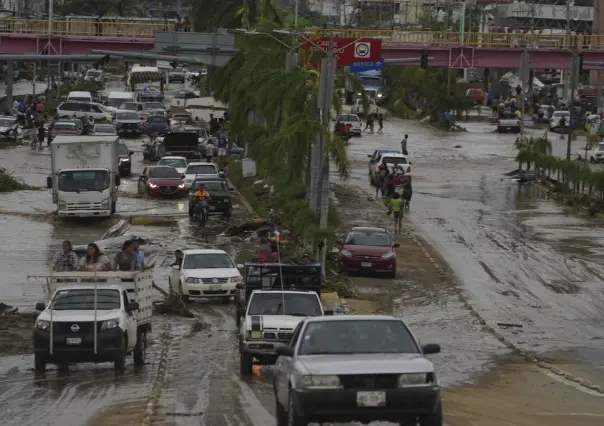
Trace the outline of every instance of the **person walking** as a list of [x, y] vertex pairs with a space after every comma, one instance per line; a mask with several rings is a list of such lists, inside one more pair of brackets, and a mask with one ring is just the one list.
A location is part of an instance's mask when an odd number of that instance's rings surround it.
[[405, 133], [404, 137], [401, 142], [401, 151], [404, 155], [408, 155], [407, 147], [408, 139], [408, 135], [406, 134]]
[[377, 133], [383, 133], [383, 115], [381, 112], [378, 117], [378, 123], [379, 127]]

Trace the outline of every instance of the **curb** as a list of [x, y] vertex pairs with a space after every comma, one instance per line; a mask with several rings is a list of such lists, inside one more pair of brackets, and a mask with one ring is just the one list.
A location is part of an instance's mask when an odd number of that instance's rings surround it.
[[[519, 348], [491, 326], [487, 322], [471, 304], [459, 288], [453, 287], [457, 295], [459, 300], [469, 312], [471, 316], [475, 317], [484, 330], [490, 334], [502, 344], [509, 349], [516, 355], [522, 357], [525, 361], [533, 364], [540, 369], [546, 370], [559, 377], [575, 384], [580, 387], [604, 396], [604, 390], [601, 386], [594, 384], [588, 380], [575, 376], [570, 373], [560, 369], [551, 364], [525, 352]], [[410, 239], [417, 247], [421, 249], [425, 257], [430, 261], [442, 280], [446, 280], [447, 276], [445, 271], [439, 263], [434, 260], [429, 252], [424, 246], [422, 242], [411, 232], [408, 226], [403, 225], [402, 233]], [[359, 186], [356, 187], [372, 198], [377, 205], [385, 209], [385, 206]]]
[[171, 328], [168, 324], [166, 327], [162, 336], [162, 349], [160, 353], [160, 358], [156, 377], [153, 384], [151, 391], [147, 399], [147, 400], [144, 414], [139, 426], [151, 426], [152, 420], [156, 413], [160, 395], [164, 386], [166, 377], [168, 360], [168, 356], [173, 338], [169, 335]]

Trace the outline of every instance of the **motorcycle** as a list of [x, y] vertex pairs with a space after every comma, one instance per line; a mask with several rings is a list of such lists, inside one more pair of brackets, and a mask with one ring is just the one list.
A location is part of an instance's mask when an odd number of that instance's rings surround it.
[[196, 201], [194, 212], [194, 217], [195, 221], [200, 227], [204, 227], [208, 220], [209, 215], [208, 212], [209, 211], [207, 198], [203, 197]]

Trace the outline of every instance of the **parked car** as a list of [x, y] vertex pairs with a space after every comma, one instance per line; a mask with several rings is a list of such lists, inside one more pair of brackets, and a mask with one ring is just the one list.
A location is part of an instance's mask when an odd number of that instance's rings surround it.
[[138, 116], [134, 111], [124, 110], [119, 110], [115, 113], [115, 117], [114, 121], [119, 135], [124, 135], [139, 136], [143, 134], [143, 128], [140, 123], [140, 120]]
[[138, 193], [156, 197], [163, 196], [184, 196], [187, 192], [180, 173], [174, 167], [164, 166], [153, 166], [149, 167], [145, 167], [139, 177], [138, 186]]
[[143, 103], [137, 102], [124, 102], [126, 103], [121, 104], [118, 109], [120, 110], [139, 111], [143, 111], [144, 107]]
[[135, 153], [129, 149], [126, 144], [122, 143], [118, 143], [117, 148], [119, 161], [119, 165], [118, 167], [120, 176], [131, 176], [131, 171], [132, 165], [131, 156]]
[[194, 211], [193, 206], [193, 195], [198, 188], [203, 184], [205, 190], [209, 192], [211, 198], [208, 201], [208, 214], [219, 213], [226, 217], [231, 217], [233, 209], [232, 205], [231, 194], [227, 182], [222, 178], [217, 176], [215, 177], [199, 177], [194, 180], [189, 190], [189, 215], [193, 215]]
[[604, 142], [601, 142], [597, 145], [591, 148], [588, 143], [584, 148], [578, 151], [578, 160], [582, 160], [586, 159], [592, 163], [599, 163], [604, 161]]
[[94, 121], [110, 120], [110, 112], [106, 107], [101, 104], [93, 102], [84, 102], [68, 101], [60, 104], [56, 111], [59, 117], [79, 117], [85, 115], [88, 117], [93, 117]]
[[336, 127], [340, 123], [351, 126], [351, 134], [355, 135], [360, 136], [362, 132], [361, 121], [358, 115], [352, 114], [343, 114], [339, 115], [336, 121]]
[[340, 247], [338, 254], [338, 270], [341, 272], [373, 272], [386, 274], [392, 278], [396, 277], [396, 248], [400, 245], [394, 242], [386, 229], [373, 227], [353, 227], [338, 243]]
[[519, 133], [521, 129], [521, 124], [520, 120], [517, 116], [510, 112], [504, 112], [502, 116], [498, 119], [497, 124], [497, 132], [501, 133], [508, 132]]
[[379, 168], [382, 164], [386, 164], [390, 172], [393, 173], [395, 165], [401, 165], [406, 175], [411, 175], [411, 164], [405, 155], [400, 153], [395, 152], [393, 153], [384, 153], [379, 156], [375, 160], [370, 172], [370, 182], [376, 186], [379, 182]]
[[0, 119], [0, 137], [13, 140], [17, 142], [23, 142], [23, 130], [16, 117], [2, 116]]
[[163, 116], [159, 115], [152, 115], [148, 117], [148, 118], [143, 128], [146, 134], [159, 134], [164, 135], [170, 132], [170, 126], [167, 119]]
[[[351, 114], [355, 114], [359, 117], [364, 117], [365, 113], [363, 105], [363, 99], [356, 99], [355, 103], [351, 109]], [[369, 108], [368, 110], [369, 114], [379, 114], [379, 107], [374, 99], [369, 99]]]
[[158, 113], [162, 113], [162, 115], [165, 111], [165, 108], [162, 102], [144, 102], [143, 105], [143, 110], [147, 111], [152, 114]]
[[103, 70], [91, 69], [90, 69], [86, 71], [85, 80], [85, 81], [102, 82], [103, 82], [104, 78], [104, 75]]
[[156, 165], [161, 166], [167, 166], [175, 168], [178, 172], [178, 173], [182, 175], [186, 173], [187, 165], [187, 158], [180, 156], [163, 156]]
[[375, 421], [390, 422], [402, 425], [443, 426], [443, 418], [440, 387], [433, 364], [424, 356], [441, 352], [438, 344], [428, 344], [421, 346], [406, 324], [400, 318], [378, 315], [337, 315], [305, 318], [297, 326], [289, 346], [276, 348], [278, 357], [274, 370], [273, 387], [276, 404], [276, 422], [277, 426], [357, 422], [368, 424]]
[[190, 162], [187, 166], [183, 173], [185, 175], [184, 180], [185, 185], [190, 189], [194, 180], [198, 177], [202, 178], [211, 177], [218, 177], [218, 168], [215, 163], [199, 162]]
[[51, 141], [58, 135], [80, 135], [84, 134], [84, 127], [82, 121], [78, 119], [74, 119], [72, 120], [61, 120], [53, 121], [50, 125], [48, 129], [50, 136]]
[[179, 82], [183, 84], [184, 84], [186, 80], [186, 74], [184, 69], [179, 67], [175, 68], [174, 68], [169, 72], [168, 77], [168, 83]]
[[549, 130], [554, 131], [560, 131], [560, 121], [563, 116], [566, 123], [564, 128], [568, 129], [571, 123], [571, 115], [570, 111], [555, 111], [550, 119], [549, 124]]
[[371, 155], [367, 155], [369, 159], [368, 164], [369, 173], [370, 175], [374, 164], [377, 159], [381, 157], [382, 154], [387, 153], [399, 153], [399, 150], [390, 148], [377, 148]]
[[466, 97], [470, 100], [473, 105], [483, 105], [485, 100], [484, 90], [475, 88], [471, 88], [466, 90]]
[[199, 98], [202, 96], [191, 91], [178, 91], [174, 97], [174, 99], [192, 99]]

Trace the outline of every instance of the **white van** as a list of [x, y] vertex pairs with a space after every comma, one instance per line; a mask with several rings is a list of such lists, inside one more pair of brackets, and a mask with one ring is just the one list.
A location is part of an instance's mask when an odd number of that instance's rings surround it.
[[113, 91], [109, 93], [106, 104], [108, 108], [115, 110], [119, 108], [123, 103], [130, 102], [137, 102], [136, 95], [134, 92]]
[[67, 100], [70, 101], [87, 102], [91, 102], [93, 101], [91, 92], [81, 91], [73, 91], [68, 94], [68, 96]]

